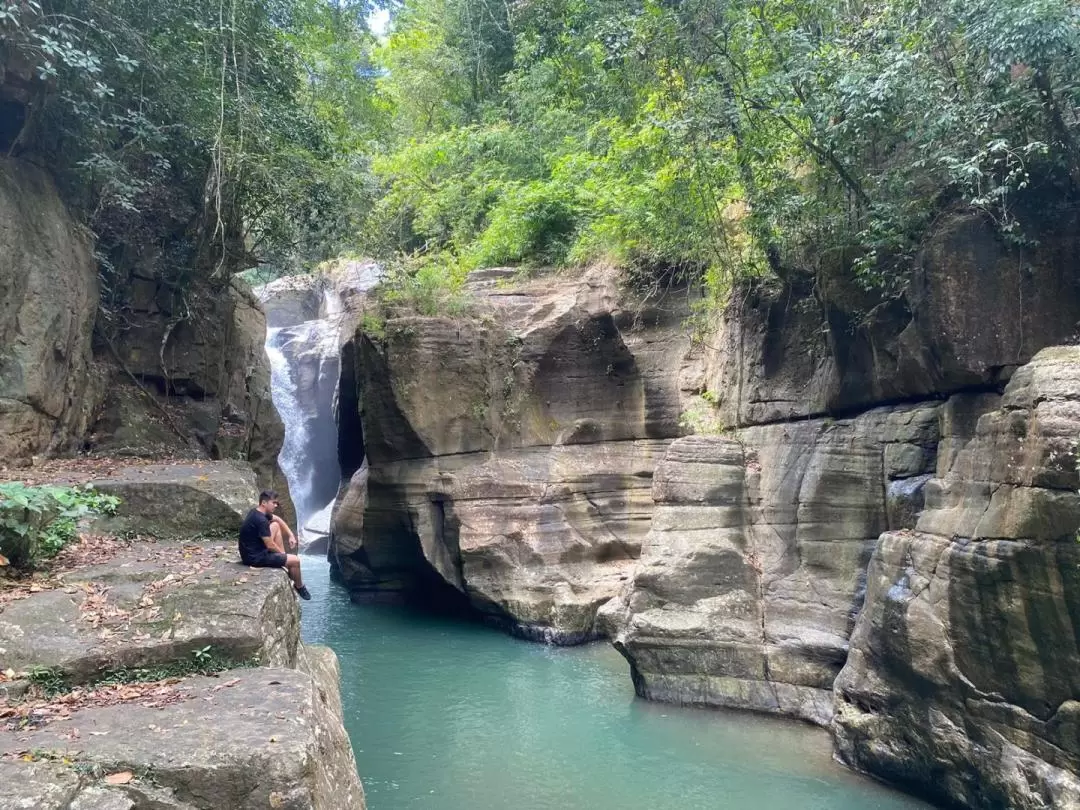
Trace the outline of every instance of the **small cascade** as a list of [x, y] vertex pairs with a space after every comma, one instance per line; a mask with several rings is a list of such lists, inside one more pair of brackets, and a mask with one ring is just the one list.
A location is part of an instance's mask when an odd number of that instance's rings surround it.
[[332, 502], [337, 492], [340, 476], [337, 458], [337, 434], [334, 411], [339, 365], [337, 342], [337, 324], [327, 320], [311, 320], [295, 326], [268, 330], [266, 349], [271, 362], [273, 401], [285, 426], [285, 438], [278, 460], [289, 482], [301, 537], [308, 542], [329, 529], [313, 525], [311, 520]]
[[271, 364], [273, 402], [285, 426], [285, 439], [278, 459], [289, 485], [297, 515], [298, 533], [305, 548], [317, 551], [326, 549], [319, 541], [328, 537], [332, 507], [342, 478], [338, 455], [338, 432], [335, 412], [341, 364], [340, 349], [343, 328], [349, 323], [348, 302], [363, 294], [379, 280], [379, 267], [372, 262], [345, 262], [332, 282], [321, 276], [299, 276], [274, 281], [256, 291], [266, 309], [268, 326], [265, 348]]

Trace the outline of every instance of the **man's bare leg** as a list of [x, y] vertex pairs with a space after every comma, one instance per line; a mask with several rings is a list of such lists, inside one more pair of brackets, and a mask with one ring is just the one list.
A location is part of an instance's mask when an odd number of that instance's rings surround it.
[[285, 553], [280, 527], [275, 523], [271, 523], [270, 528], [270, 535], [273, 548], [272, 550], [281, 553]]
[[304, 588], [300, 566], [300, 560], [298, 556], [294, 554], [289, 554], [285, 552], [281, 530], [277, 523], [273, 523], [270, 528], [271, 534], [271, 543], [275, 546], [273, 550], [282, 553], [286, 553], [286, 562], [285, 567], [295, 589], [299, 591]]
[[302, 579], [300, 564], [300, 560], [298, 556], [293, 554], [287, 554], [286, 561], [286, 569], [289, 576], [293, 583], [295, 589], [299, 591], [304, 587]]

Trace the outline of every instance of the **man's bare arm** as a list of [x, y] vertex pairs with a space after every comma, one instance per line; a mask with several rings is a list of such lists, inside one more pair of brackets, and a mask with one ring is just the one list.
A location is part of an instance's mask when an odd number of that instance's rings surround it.
[[268, 550], [274, 552], [285, 553], [283, 548], [281, 542], [274, 539], [273, 535], [261, 539]]

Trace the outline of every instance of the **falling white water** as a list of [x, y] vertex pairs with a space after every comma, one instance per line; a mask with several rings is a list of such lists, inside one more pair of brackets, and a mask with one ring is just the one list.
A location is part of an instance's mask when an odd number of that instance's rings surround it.
[[336, 287], [324, 288], [317, 318], [288, 325], [289, 316], [304, 317], [297, 309], [274, 310], [273, 298], [263, 303], [280, 324], [284, 317], [286, 325], [267, 329], [266, 350], [271, 365], [273, 402], [285, 426], [285, 436], [278, 462], [287, 478], [297, 514], [298, 532], [302, 540], [310, 542], [329, 534], [330, 516], [340, 482], [337, 427], [335, 407], [340, 369], [340, 333], [343, 322], [347, 321], [342, 295], [356, 296], [371, 288], [379, 278], [379, 267], [372, 262], [350, 262], [337, 280]]

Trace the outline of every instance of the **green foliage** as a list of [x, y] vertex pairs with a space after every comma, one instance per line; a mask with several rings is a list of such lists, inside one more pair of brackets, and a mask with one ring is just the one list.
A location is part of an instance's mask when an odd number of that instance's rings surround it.
[[985, 212], [1012, 238], [1024, 239], [1026, 210], [1045, 212], [1047, 200], [1067, 207], [1079, 191], [1080, 9], [1069, 0], [885, 1], [856, 4], [810, 0], [770, 4], [747, 0], [718, 4], [709, 0], [561, 0], [508, 4], [495, 0], [404, 0], [378, 60], [389, 70], [380, 85], [389, 109], [386, 151], [373, 165], [381, 188], [373, 230], [388, 237], [371, 243], [385, 253], [450, 254], [438, 263], [454, 272], [482, 265], [614, 262], [646, 277], [680, 272], [705, 283], [718, 301], [738, 279], [761, 276], [853, 279], [878, 292], [895, 288], [935, 217], [947, 209]]
[[0, 485], [0, 549], [15, 567], [28, 568], [59, 553], [65, 545], [76, 537], [78, 519], [91, 514], [114, 514], [120, 503], [119, 497], [96, 492], [91, 486], [28, 486], [15, 482]]
[[[86, 685], [90, 688], [115, 685], [153, 682], [174, 678], [181, 678], [193, 675], [213, 675], [233, 668], [258, 666], [258, 661], [253, 659], [236, 661], [215, 651], [212, 644], [192, 650], [188, 657], [151, 666], [137, 667], [125, 667], [106, 671]], [[38, 666], [26, 673], [27, 680], [41, 691], [46, 698], [69, 693], [75, 686], [61, 668]]]
[[50, 667], [38, 666], [30, 670], [27, 674], [27, 680], [39, 689], [47, 698], [70, 691], [70, 686], [66, 676], [59, 667]]
[[380, 122], [368, 53], [374, 45], [365, 23], [367, 1], [293, 0], [188, 0], [149, 3], [115, 0], [0, 0], [0, 36], [5, 50], [32, 67], [40, 97], [14, 150], [38, 152], [52, 167], [69, 199], [96, 233], [103, 275], [104, 311], [108, 316], [123, 310], [125, 281], [134, 261], [148, 261], [167, 287], [184, 286], [196, 269], [210, 270], [219, 278], [259, 263], [298, 268], [322, 259], [354, 241], [356, 228], [370, 203], [371, 181], [366, 155]]
[[234, 668], [252, 666], [257, 666], [259, 662], [251, 660], [236, 661], [215, 651], [211, 644], [203, 647], [192, 650], [189, 657], [152, 666], [138, 667], [129, 667], [109, 670], [93, 681], [92, 686], [98, 686], [160, 681], [170, 678], [179, 678], [195, 675], [211, 675]]
[[369, 320], [383, 324], [374, 334], [380, 333], [385, 337], [385, 318], [392, 314], [417, 314], [425, 316], [460, 316], [466, 313], [469, 299], [463, 294], [464, 268], [450, 252], [443, 251], [401, 258], [387, 266], [382, 279], [376, 291], [378, 312], [369, 314]]

